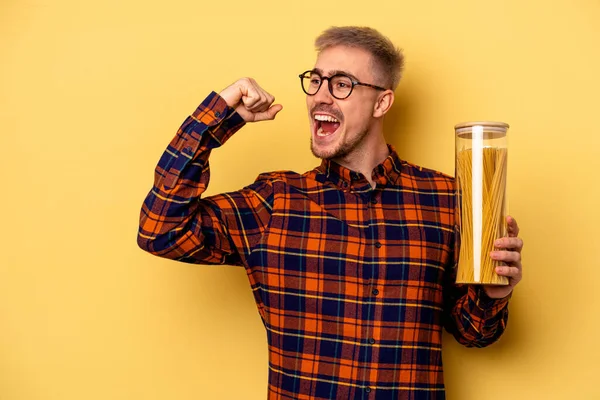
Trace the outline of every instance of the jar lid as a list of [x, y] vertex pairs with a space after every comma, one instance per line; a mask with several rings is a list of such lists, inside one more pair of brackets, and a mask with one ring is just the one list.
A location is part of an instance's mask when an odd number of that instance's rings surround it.
[[460, 137], [467, 136], [471, 133], [473, 127], [477, 126], [481, 126], [486, 134], [486, 136], [491, 135], [489, 138], [493, 138], [500, 137], [505, 135], [509, 127], [507, 123], [502, 122], [490, 121], [474, 121], [470, 122], [465, 122], [455, 125], [455, 131]]
[[465, 122], [455, 125], [455, 129], [459, 129], [469, 127], [477, 126], [492, 127], [508, 129], [509, 125], [507, 123], [494, 121], [476, 121], [472, 122]]

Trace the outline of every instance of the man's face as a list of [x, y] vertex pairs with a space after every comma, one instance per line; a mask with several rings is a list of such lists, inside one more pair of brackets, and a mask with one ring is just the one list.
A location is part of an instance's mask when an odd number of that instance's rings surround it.
[[[307, 106], [311, 128], [311, 150], [315, 156], [323, 159], [336, 158], [343, 158], [361, 151], [372, 124], [374, 107], [379, 92], [372, 88], [356, 85], [348, 98], [341, 100], [334, 98], [329, 91], [328, 81], [324, 80], [319, 90], [315, 95], [306, 97]], [[372, 84], [377, 84], [372, 71], [371, 54], [361, 49], [342, 46], [336, 46], [324, 50], [319, 54], [314, 68], [322, 77], [329, 77], [335, 74], [343, 73], [360, 82]]]

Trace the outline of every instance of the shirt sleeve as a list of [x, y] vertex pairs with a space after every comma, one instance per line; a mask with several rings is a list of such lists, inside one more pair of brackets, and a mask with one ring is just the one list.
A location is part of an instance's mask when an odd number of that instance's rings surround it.
[[458, 342], [468, 347], [485, 347], [497, 341], [504, 332], [508, 319], [508, 303], [511, 295], [501, 299], [492, 299], [487, 296], [482, 286], [458, 284], [455, 283], [458, 260], [457, 251], [455, 246], [454, 256], [450, 258], [451, 262], [446, 269], [444, 288], [444, 323], [446, 330], [452, 334]]
[[259, 177], [254, 183], [238, 191], [202, 198], [210, 179], [209, 157], [212, 150], [224, 144], [246, 122], [217, 93], [212, 92], [183, 123], [161, 157], [155, 170], [153, 187], [145, 199], [141, 209], [137, 244], [144, 250], [157, 256], [192, 263], [244, 265], [245, 258], [258, 241], [268, 223], [272, 206], [272, 186], [268, 179]]

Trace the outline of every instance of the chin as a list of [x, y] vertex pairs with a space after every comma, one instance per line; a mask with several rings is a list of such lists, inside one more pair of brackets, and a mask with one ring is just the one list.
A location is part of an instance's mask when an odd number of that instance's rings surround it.
[[337, 158], [343, 155], [340, 146], [335, 145], [333, 146], [329, 146], [323, 147], [315, 145], [315, 144], [311, 137], [311, 151], [314, 156], [321, 159], [328, 159]]

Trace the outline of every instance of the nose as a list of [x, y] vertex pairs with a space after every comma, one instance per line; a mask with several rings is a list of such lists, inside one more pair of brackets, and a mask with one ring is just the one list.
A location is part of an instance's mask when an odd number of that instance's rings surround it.
[[315, 95], [311, 96], [313, 97], [315, 102], [323, 104], [332, 104], [334, 99], [329, 90], [329, 81], [324, 79], [321, 86]]

